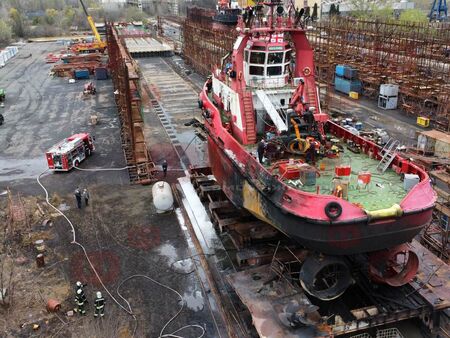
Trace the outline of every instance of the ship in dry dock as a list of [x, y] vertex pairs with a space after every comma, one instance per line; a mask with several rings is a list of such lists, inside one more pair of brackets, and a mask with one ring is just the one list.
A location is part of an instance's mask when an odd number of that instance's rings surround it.
[[[255, 11], [245, 13], [236, 26], [239, 33], [231, 53], [222, 59], [222, 64], [216, 67], [201, 92], [199, 103], [203, 110], [204, 126], [207, 132], [210, 161], [213, 173], [226, 195], [234, 204], [247, 210], [308, 249], [327, 256], [319, 261], [317, 254], [311, 254], [302, 267], [306, 278], [301, 284], [310, 294], [323, 299], [332, 299], [343, 293], [350, 283], [349, 268], [341, 255], [367, 254], [372, 279], [395, 286], [402, 285], [411, 280], [418, 268], [418, 258], [406, 244], [430, 222], [436, 197], [426, 172], [397, 153], [398, 142], [392, 139], [382, 148], [330, 120], [321, 108], [315, 81], [313, 53], [305, 34], [301, 11], [283, 7], [282, 2], [272, 1], [256, 7]], [[325, 286], [315, 283], [323, 273], [330, 278]]]

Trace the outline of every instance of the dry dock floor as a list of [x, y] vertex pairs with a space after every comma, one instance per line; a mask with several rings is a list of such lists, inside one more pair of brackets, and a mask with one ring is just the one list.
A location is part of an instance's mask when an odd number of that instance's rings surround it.
[[[121, 310], [101, 286], [88, 264], [80, 247], [71, 244], [72, 234], [67, 222], [46, 206], [43, 191], [36, 182], [36, 177], [46, 169], [45, 150], [62, 139], [80, 131], [87, 131], [95, 135], [97, 148], [95, 154], [80, 165], [81, 169], [94, 168], [125, 167], [121, 144], [118, 119], [111, 80], [97, 82], [97, 95], [84, 100], [81, 95], [85, 80], [70, 85], [67, 78], [53, 78], [48, 75], [51, 65], [45, 63], [44, 58], [47, 53], [60, 51], [61, 45], [46, 42], [25, 44], [17, 56], [0, 71], [0, 88], [6, 88], [7, 98], [3, 111], [5, 122], [0, 129], [0, 222], [3, 226], [0, 255], [5, 274], [9, 276], [10, 267], [14, 266], [10, 291], [12, 304], [8, 306], [0, 306], [0, 337], [131, 337], [136, 322], [125, 311]], [[177, 295], [142, 277], [137, 277], [127, 281], [121, 286], [122, 281], [133, 275], [146, 275], [178, 291], [183, 296], [185, 308], [165, 330], [165, 335], [189, 324], [201, 325], [206, 331], [205, 337], [216, 337], [211, 313], [194, 267], [191, 249], [187, 243], [175, 212], [157, 215], [152, 203], [151, 186], [129, 186], [127, 171], [107, 172], [72, 171], [68, 173], [44, 173], [42, 182], [49, 192], [51, 201], [72, 220], [78, 241], [85, 246], [88, 255], [109, 291], [124, 307], [126, 302], [117, 295], [117, 288], [130, 304], [137, 319], [137, 337], [158, 337], [164, 325], [178, 310], [181, 303]], [[87, 316], [65, 316], [74, 306], [74, 287], [77, 280], [87, 283]], [[8, 220], [8, 187], [14, 199], [20, 195], [26, 220], [11, 224]], [[106, 299], [106, 316], [101, 322], [93, 319], [93, 304], [95, 291], [101, 291]], [[77, 186], [89, 188], [91, 197], [89, 206], [77, 210], [73, 193]], [[35, 258], [37, 253], [34, 242], [39, 239], [44, 239], [46, 267], [36, 268]], [[48, 313], [45, 309], [48, 298], [58, 299], [63, 306], [58, 314]], [[201, 333], [200, 329], [190, 327], [178, 333], [184, 337], [198, 337]], [[100, 123], [94, 127], [89, 125], [89, 117], [94, 111], [98, 114]], [[166, 140], [162, 137], [159, 144], [165, 144]], [[33, 324], [40, 326], [34, 331]]]

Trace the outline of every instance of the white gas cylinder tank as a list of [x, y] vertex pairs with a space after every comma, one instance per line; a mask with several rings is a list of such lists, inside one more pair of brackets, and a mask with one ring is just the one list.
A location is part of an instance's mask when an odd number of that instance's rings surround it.
[[173, 204], [174, 200], [172, 192], [170, 185], [166, 182], [162, 181], [158, 181], [153, 185], [152, 190], [153, 203], [158, 213], [163, 213], [169, 211], [173, 209]]

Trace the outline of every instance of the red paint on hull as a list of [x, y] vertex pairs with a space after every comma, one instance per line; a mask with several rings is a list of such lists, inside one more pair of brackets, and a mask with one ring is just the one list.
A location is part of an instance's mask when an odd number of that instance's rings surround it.
[[[209, 99], [204, 89], [200, 96], [205, 108], [212, 112], [212, 118], [204, 122], [210, 136], [208, 140], [210, 161], [213, 173], [229, 199], [238, 207], [243, 207], [243, 185], [246, 180], [257, 192], [261, 200], [261, 207], [271, 224], [307, 248], [334, 255], [359, 253], [380, 250], [410, 241], [426, 225], [430, 222], [435, 199], [435, 194], [429, 182], [428, 174], [410, 162], [408, 170], [419, 175], [422, 181], [414, 187], [400, 203], [404, 214], [400, 217], [380, 220], [371, 222], [364, 210], [347, 201], [328, 195], [318, 195], [305, 192], [289, 187], [275, 178], [250, 154], [246, 150], [222, 125], [219, 112]], [[348, 131], [328, 121], [331, 131], [341, 137], [351, 138], [367, 152], [372, 151], [377, 157], [379, 149], [377, 145], [351, 134], [347, 135]], [[325, 213], [325, 206], [332, 201], [339, 203], [343, 210], [341, 216], [332, 222]], [[397, 157], [394, 163], [399, 163], [402, 159]]]

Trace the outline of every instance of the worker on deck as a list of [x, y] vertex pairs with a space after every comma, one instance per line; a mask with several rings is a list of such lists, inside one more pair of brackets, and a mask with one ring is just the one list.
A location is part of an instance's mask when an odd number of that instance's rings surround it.
[[266, 142], [264, 138], [263, 137], [259, 143], [258, 142], [257, 150], [259, 163], [262, 163], [264, 154], [267, 146]]
[[311, 130], [315, 121], [314, 115], [315, 109], [315, 107], [310, 107], [310, 108], [306, 110], [303, 114], [303, 118], [305, 122], [308, 126], [308, 131], [312, 131]]
[[211, 93], [212, 87], [212, 76], [209, 76], [206, 83], [206, 86], [208, 93]]
[[104, 316], [104, 312], [105, 300], [102, 296], [101, 292], [97, 292], [96, 295], [96, 297], [94, 303], [95, 308], [94, 317], [97, 318], [100, 314], [100, 318]]
[[74, 310], [74, 312], [78, 312], [79, 314], [83, 315], [87, 312], [86, 311], [84, 307], [87, 300], [85, 295], [82, 289], [78, 289], [76, 293], [75, 301], [76, 305], [76, 307]]

